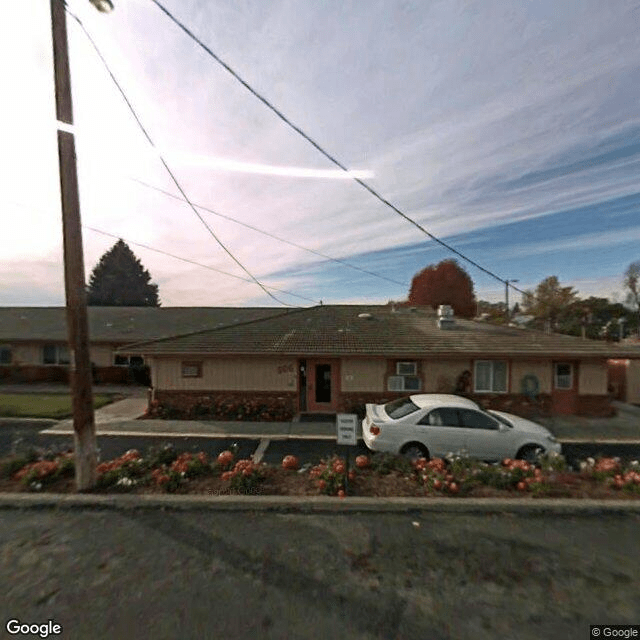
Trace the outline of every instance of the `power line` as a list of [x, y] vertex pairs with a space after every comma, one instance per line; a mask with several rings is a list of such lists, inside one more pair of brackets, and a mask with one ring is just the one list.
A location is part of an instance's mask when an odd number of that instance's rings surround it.
[[[284, 114], [237, 73], [229, 64], [225, 62], [157, 0], [151, 0], [170, 20], [195, 42], [209, 55], [280, 119], [308, 142], [333, 164], [345, 172], [350, 173], [347, 167], [329, 153], [299, 127], [288, 118]], [[428, 231], [421, 225], [403, 212], [361, 179], [351, 174], [352, 179], [382, 203], [408, 222], [416, 227], [431, 239], [473, 266], [502, 283], [506, 284], [504, 279], [482, 266], [453, 247]]]
[[[241, 280], [245, 282], [254, 283], [250, 279], [230, 273], [171, 253], [160, 249], [155, 248], [143, 243], [135, 242], [114, 234], [86, 225], [81, 225], [85, 228], [96, 233], [116, 239], [122, 239], [128, 244], [146, 249], [190, 264], [217, 272], [227, 276]], [[319, 301], [282, 289], [270, 285], [268, 288], [311, 302], [318, 306]]]
[[[348, 267], [369, 275], [376, 277], [401, 286], [408, 287], [408, 283], [402, 282], [365, 269], [352, 264], [339, 258], [335, 258], [321, 252], [309, 248], [283, 238], [264, 230], [199, 204], [193, 204], [198, 208], [267, 236], [274, 239], [299, 249], [306, 251], [330, 261], [336, 262]], [[142, 185], [179, 201], [184, 201], [180, 197], [170, 192], [134, 177], [130, 177], [129, 179]]]
[[[227, 254], [251, 279], [256, 284], [270, 297], [277, 302], [285, 306], [292, 306], [280, 300], [269, 291], [233, 254], [219, 238], [196, 209], [186, 194], [179, 182], [161, 154], [144, 126], [123, 89], [113, 73], [97, 45], [89, 33], [84, 26], [81, 20], [71, 12], [67, 8], [67, 12], [78, 24], [90, 42], [117, 88], [138, 125], [151, 146], [157, 153], [163, 165], [185, 201], [218, 244]], [[66, 4], [63, 0], [65, 7], [66, 9]]]

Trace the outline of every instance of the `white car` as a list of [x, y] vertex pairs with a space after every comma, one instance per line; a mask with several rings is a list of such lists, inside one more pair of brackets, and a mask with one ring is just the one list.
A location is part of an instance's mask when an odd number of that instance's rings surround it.
[[517, 416], [493, 410], [485, 411], [470, 399], [454, 395], [438, 394], [419, 394], [398, 399], [383, 405], [366, 404], [366, 417], [362, 423], [362, 434], [365, 443], [370, 450], [403, 454], [412, 459], [420, 457], [443, 457], [449, 454], [463, 454], [486, 461], [493, 461], [508, 458], [519, 458], [533, 462], [543, 453], [549, 451], [560, 453], [561, 445], [546, 428], [533, 422]]

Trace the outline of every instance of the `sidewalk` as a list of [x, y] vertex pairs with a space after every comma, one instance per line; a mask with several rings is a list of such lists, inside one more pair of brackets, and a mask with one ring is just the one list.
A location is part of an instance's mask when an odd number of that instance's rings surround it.
[[[301, 439], [322, 439], [333, 440], [337, 437], [335, 423], [330, 420], [314, 422], [297, 422], [207, 421], [181, 420], [135, 419], [143, 415], [147, 403], [146, 396], [138, 396], [115, 402], [95, 411], [97, 435], [120, 435], [125, 436], [140, 435], [200, 437], [219, 438], [223, 437], [260, 439], [269, 438], [273, 440], [294, 438]], [[539, 423], [545, 426], [563, 443], [640, 443], [640, 408], [622, 403], [614, 402], [618, 415], [611, 418], [586, 418], [578, 416], [560, 416], [536, 419]], [[49, 435], [69, 435], [73, 433], [72, 420], [67, 419], [42, 432]]]

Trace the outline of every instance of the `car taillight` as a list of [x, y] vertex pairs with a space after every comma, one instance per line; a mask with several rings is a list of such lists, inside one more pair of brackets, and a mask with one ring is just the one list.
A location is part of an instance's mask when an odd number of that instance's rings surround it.
[[369, 430], [372, 435], [379, 435], [380, 431], [380, 427], [374, 424], [371, 424]]

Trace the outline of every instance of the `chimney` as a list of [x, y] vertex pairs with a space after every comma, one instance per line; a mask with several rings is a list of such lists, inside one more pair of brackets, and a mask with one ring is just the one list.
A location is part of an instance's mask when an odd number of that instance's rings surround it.
[[443, 329], [450, 329], [455, 323], [453, 311], [452, 307], [448, 305], [439, 305], [437, 312], [437, 324], [438, 328]]

